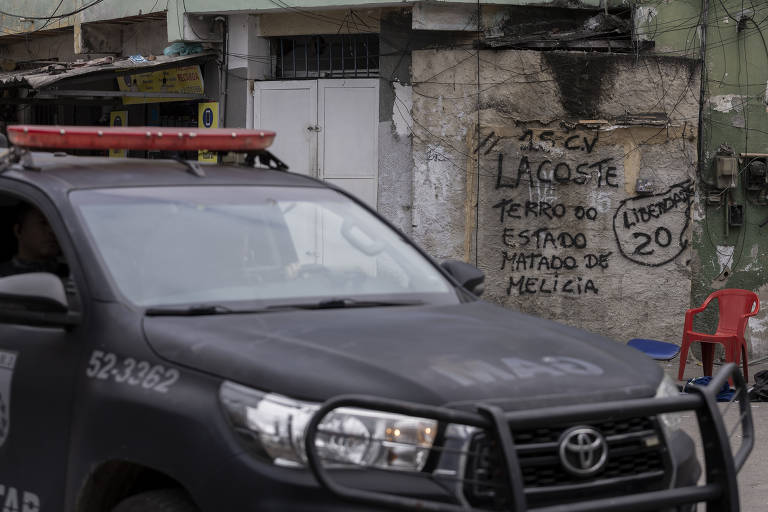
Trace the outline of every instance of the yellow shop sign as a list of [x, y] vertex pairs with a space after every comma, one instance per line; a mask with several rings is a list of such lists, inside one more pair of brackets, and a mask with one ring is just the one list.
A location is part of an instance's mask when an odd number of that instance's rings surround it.
[[[203, 129], [212, 128], [218, 128], [219, 108], [219, 103], [217, 102], [198, 103], [198, 127]], [[204, 151], [198, 151], [198, 160], [204, 162], [210, 162], [214, 163], [218, 161], [218, 155], [216, 152]]]
[[[110, 127], [121, 127], [128, 126], [127, 117], [128, 119], [128, 111], [111, 111], [110, 114]], [[123, 158], [127, 156], [127, 150], [123, 149], [109, 149], [109, 157], [114, 158]]]
[[[118, 86], [120, 91], [127, 92], [167, 93], [204, 94], [204, 87], [202, 73], [199, 65], [192, 65], [142, 73], [118, 76]], [[130, 97], [123, 97], [123, 104], [138, 104], [164, 102], [182, 101], [178, 98], [168, 98], [156, 97], [152, 98]]]

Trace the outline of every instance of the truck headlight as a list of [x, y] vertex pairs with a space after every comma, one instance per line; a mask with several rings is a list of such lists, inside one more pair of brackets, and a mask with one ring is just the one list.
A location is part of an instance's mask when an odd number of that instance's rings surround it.
[[[663, 398], [676, 397], [680, 395], [680, 391], [674, 381], [667, 375], [665, 375], [658, 387], [655, 398]], [[677, 412], [667, 413], [658, 415], [659, 420], [666, 428], [670, 432], [679, 430], [681, 427], [681, 414]]]
[[[316, 446], [320, 458], [329, 465], [382, 468], [391, 470], [420, 471], [425, 465], [439, 425], [433, 420], [372, 410], [353, 408], [339, 408], [330, 412], [317, 427]], [[304, 445], [307, 423], [321, 404], [300, 401], [276, 394], [262, 392], [230, 382], [224, 382], [220, 389], [220, 399], [234, 428], [251, 442], [255, 450], [266, 456], [279, 466], [304, 466], [307, 461]]]

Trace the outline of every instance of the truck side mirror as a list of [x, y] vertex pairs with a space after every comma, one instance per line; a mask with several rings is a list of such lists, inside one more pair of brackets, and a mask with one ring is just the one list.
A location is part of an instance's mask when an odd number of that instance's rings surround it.
[[485, 276], [483, 272], [476, 267], [463, 261], [455, 260], [446, 260], [441, 263], [441, 267], [462, 285], [466, 289], [478, 297], [482, 295], [484, 291], [484, 282]]
[[36, 326], [58, 326], [65, 327], [74, 323], [74, 318], [68, 315], [68, 307], [65, 289], [59, 277], [51, 273], [39, 272], [34, 272], [0, 278], [0, 322], [13, 323]]

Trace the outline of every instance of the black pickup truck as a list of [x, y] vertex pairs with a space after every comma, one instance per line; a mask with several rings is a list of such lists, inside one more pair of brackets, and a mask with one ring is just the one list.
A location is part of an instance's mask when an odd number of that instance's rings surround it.
[[[10, 129], [12, 146], [0, 164], [0, 255], [6, 262], [0, 284], [0, 511], [9, 512], [365, 511], [370, 510], [594, 512], [603, 511], [687, 511], [704, 501], [709, 512], [739, 511], [736, 475], [752, 448], [752, 424], [742, 376], [732, 364], [723, 368], [710, 385], [683, 396], [655, 362], [632, 349], [587, 332], [504, 309], [481, 300], [482, 273], [463, 262], [436, 263], [376, 213], [339, 188], [287, 171], [262, 148], [251, 152], [246, 165], [201, 165], [184, 161], [71, 156], [61, 153], [30, 153], [24, 146], [104, 148], [111, 129], [17, 127]], [[119, 132], [124, 148], [147, 148], [164, 137], [187, 141], [183, 149], [232, 149], [221, 138], [247, 138], [245, 131], [173, 132], [147, 129]], [[714, 394], [731, 377], [737, 388], [743, 444], [734, 456]], [[691, 438], [680, 429], [679, 411], [696, 411], [707, 461], [700, 466]], [[45, 245], [50, 262], [27, 261], [33, 243]], [[253, 169], [255, 159], [279, 169]]]

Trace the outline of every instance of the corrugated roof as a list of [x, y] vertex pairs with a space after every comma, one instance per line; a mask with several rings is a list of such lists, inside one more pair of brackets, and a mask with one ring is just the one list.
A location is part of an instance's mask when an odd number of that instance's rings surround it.
[[7, 73], [0, 73], [0, 87], [6, 88], [11, 87], [22, 87], [36, 89], [42, 89], [63, 80], [95, 74], [109, 72], [135, 72], [150, 71], [160, 67], [166, 67], [179, 63], [193, 60], [211, 58], [217, 54], [213, 52], [205, 52], [192, 55], [170, 57], [164, 56], [157, 56], [155, 60], [137, 63], [128, 58], [109, 62], [104, 59], [98, 59], [84, 63], [64, 63], [54, 64], [32, 70], [19, 71]]

